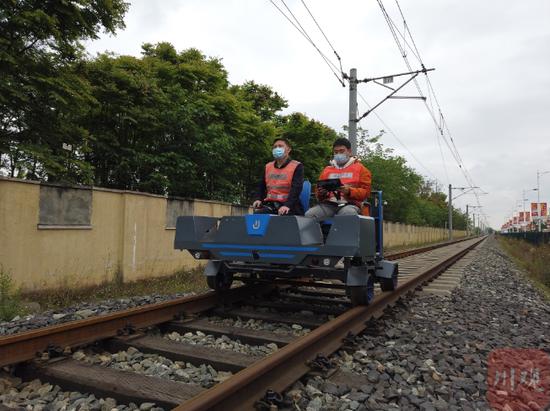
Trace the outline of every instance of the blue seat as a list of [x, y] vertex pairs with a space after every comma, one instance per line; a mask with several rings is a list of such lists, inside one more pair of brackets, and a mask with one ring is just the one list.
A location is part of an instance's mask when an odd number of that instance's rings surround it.
[[308, 180], [304, 180], [303, 185], [303, 187], [299, 198], [303, 208], [304, 212], [304, 213], [309, 209], [309, 205], [311, 193], [311, 184]]

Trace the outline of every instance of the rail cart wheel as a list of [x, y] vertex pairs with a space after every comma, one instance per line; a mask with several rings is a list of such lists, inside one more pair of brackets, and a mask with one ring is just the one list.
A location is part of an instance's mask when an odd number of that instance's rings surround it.
[[220, 272], [214, 276], [206, 276], [207, 281], [207, 285], [212, 289], [216, 291], [222, 291], [226, 290], [230, 288], [233, 281], [233, 275], [224, 273]]
[[346, 288], [346, 292], [349, 296], [353, 306], [367, 305], [371, 302], [374, 297], [374, 276], [370, 275], [366, 286], [351, 286]]
[[391, 278], [379, 278], [380, 286], [381, 290], [384, 291], [393, 291], [397, 288], [398, 282], [398, 267], [396, 266], [393, 271], [392, 276]]

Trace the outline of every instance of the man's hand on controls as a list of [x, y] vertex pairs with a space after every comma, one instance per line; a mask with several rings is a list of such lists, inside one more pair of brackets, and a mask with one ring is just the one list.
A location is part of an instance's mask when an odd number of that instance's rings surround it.
[[257, 208], [256, 209], [261, 207], [262, 205], [262, 201], [260, 200], [256, 200], [255, 202], [254, 200], [253, 206], [252, 204], [253, 208]]
[[318, 195], [320, 199], [324, 199], [328, 197], [329, 196], [329, 192], [325, 189], [321, 187], [319, 187], [318, 190]]
[[288, 214], [290, 210], [289, 207], [285, 206], [281, 206], [278, 210], [278, 214], [280, 215], [284, 215]]
[[351, 192], [351, 187], [348, 185], [344, 185], [340, 190], [343, 196], [348, 197], [350, 197], [349, 196]]

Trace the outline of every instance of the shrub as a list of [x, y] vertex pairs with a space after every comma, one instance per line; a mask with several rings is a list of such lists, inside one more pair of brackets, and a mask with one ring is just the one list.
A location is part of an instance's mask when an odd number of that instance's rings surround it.
[[21, 303], [20, 290], [16, 288], [14, 283], [10, 275], [0, 267], [0, 320], [9, 321], [21, 312]]
[[506, 251], [518, 262], [520, 266], [526, 270], [533, 279], [546, 287], [550, 288], [550, 245], [541, 245], [537, 246], [520, 239], [507, 239], [501, 238], [501, 243]]

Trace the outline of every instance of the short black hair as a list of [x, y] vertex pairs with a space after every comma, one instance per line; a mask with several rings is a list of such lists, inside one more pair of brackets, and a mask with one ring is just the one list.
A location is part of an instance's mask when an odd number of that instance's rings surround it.
[[291, 147], [290, 141], [285, 138], [281, 137], [280, 137], [279, 138], [275, 138], [272, 143], [273, 146], [277, 141], [283, 141], [290, 149]]
[[345, 138], [342, 137], [335, 140], [332, 147], [340, 146], [344, 146], [348, 149], [351, 149], [351, 145], [350, 141], [346, 138]]

